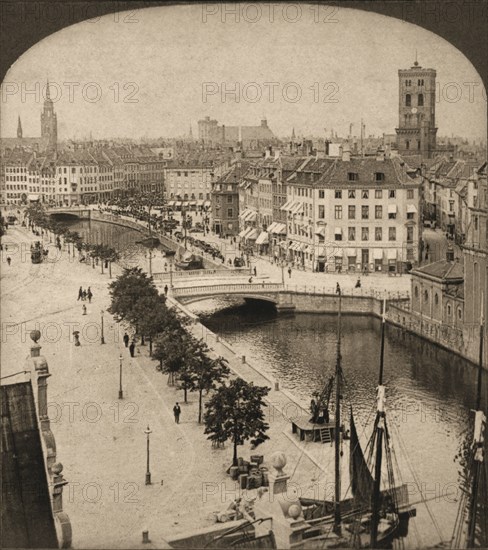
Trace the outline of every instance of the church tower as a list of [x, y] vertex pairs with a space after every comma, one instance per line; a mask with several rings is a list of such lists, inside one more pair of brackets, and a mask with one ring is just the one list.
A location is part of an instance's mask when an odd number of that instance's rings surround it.
[[416, 60], [411, 68], [398, 71], [399, 81], [399, 125], [396, 129], [397, 137], [397, 145], [399, 154], [404, 156], [413, 155], [420, 155], [424, 158], [430, 158], [435, 154], [436, 146], [435, 103], [436, 70], [422, 68]]
[[51, 152], [57, 150], [57, 116], [54, 111], [53, 103], [50, 97], [49, 86], [49, 82], [47, 82], [46, 89], [46, 97], [44, 104], [43, 112], [41, 114], [41, 137], [46, 138], [47, 144], [47, 150]]
[[20, 116], [18, 118], [17, 136], [17, 138], [20, 138], [20, 140], [23, 136], [21, 121]]

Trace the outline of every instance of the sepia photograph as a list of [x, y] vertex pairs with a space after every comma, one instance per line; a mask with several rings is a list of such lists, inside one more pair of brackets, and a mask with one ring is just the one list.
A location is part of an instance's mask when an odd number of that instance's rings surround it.
[[488, 548], [488, 328], [487, 40], [488, 2], [459, 0], [212, 3], [46, 1], [0, 2], [0, 266], [2, 489], [0, 542], [2, 548], [147, 549], [361, 549]]

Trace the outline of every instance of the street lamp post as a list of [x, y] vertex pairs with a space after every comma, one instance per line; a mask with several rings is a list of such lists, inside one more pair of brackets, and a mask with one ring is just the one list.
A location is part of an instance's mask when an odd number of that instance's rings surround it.
[[104, 312], [105, 311], [101, 310], [101, 344], [105, 344], [104, 333]]
[[120, 354], [119, 359], [119, 390], [118, 397], [119, 399], [123, 399], [122, 379], [122, 354]]
[[148, 425], [147, 428], [144, 432], [146, 434], [147, 438], [147, 466], [145, 480], [145, 484], [150, 486], [151, 482], [150, 463], [150, 434], [152, 433]]

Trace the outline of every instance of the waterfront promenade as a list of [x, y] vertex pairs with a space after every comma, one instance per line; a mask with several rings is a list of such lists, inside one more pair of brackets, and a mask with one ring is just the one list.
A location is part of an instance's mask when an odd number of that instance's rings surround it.
[[[1, 288], [2, 310], [2, 377], [22, 371], [24, 358], [29, 354], [29, 332], [37, 327], [41, 332], [41, 352], [47, 359], [51, 376], [48, 382], [49, 414], [58, 449], [57, 458], [64, 466], [64, 475], [69, 483], [64, 490], [64, 508], [70, 517], [73, 528], [73, 547], [96, 548], [103, 547], [132, 548], [140, 546], [142, 530], [148, 529], [153, 543], [160, 547], [164, 540], [183, 532], [213, 524], [212, 512], [224, 510], [239, 493], [225, 471], [231, 462], [232, 448], [213, 449], [203, 434], [203, 427], [197, 424], [197, 397], [190, 393], [188, 404], [182, 404], [182, 423], [175, 425], [171, 410], [175, 401], [183, 402], [183, 393], [167, 385], [167, 377], [156, 370], [156, 362], [148, 358], [148, 346], [137, 348], [136, 357], [131, 359], [122, 341], [123, 332], [106, 311], [109, 301], [107, 289], [108, 275], [69, 257], [65, 249], [60, 255], [50, 248], [50, 261], [33, 266], [27, 253], [23, 259], [16, 251], [23, 243], [26, 248], [34, 238], [26, 229], [17, 227], [10, 228], [3, 240], [9, 250], [3, 251]], [[329, 480], [321, 468], [289, 438], [290, 428], [288, 417], [301, 413], [294, 399], [285, 392], [275, 391], [273, 383], [235, 355], [199, 324], [191, 326], [196, 336], [204, 336], [215, 352], [228, 357], [234, 373], [250, 381], [271, 386], [268, 411], [270, 440], [255, 451], [267, 457], [275, 450], [283, 450], [287, 455], [292, 487], [298, 487], [301, 494], [312, 496], [317, 492], [317, 483]], [[146, 465], [146, 438], [144, 431], [148, 424], [151, 430], [151, 463], [152, 485], [144, 485]], [[92, 303], [87, 305], [87, 316], [82, 316], [82, 304], [76, 300], [79, 286], [90, 286], [94, 295]], [[120, 353], [122, 357], [124, 400], [118, 400]], [[72, 335], [74, 329], [80, 331], [81, 346], [75, 348]], [[253, 452], [247, 443], [238, 450], [246, 459]], [[105, 346], [100, 343], [102, 309], [104, 313]], [[23, 374], [2, 380], [7, 383], [24, 380]], [[6, 253], [12, 257], [12, 266], [6, 264]]]

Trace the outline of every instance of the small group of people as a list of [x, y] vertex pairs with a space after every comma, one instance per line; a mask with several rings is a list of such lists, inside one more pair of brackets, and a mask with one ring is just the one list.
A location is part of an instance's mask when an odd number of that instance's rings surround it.
[[84, 301], [88, 300], [90, 304], [93, 297], [93, 294], [90, 287], [89, 286], [87, 290], [85, 290], [80, 286], [79, 290], [78, 295], [77, 301], [82, 300], [80, 301]]

